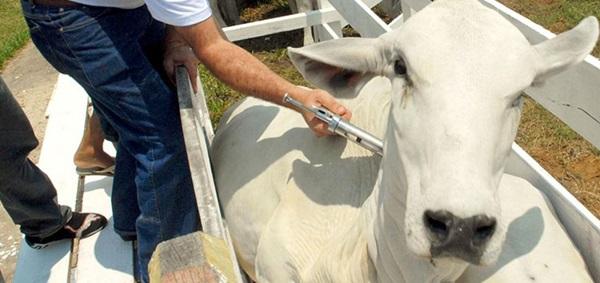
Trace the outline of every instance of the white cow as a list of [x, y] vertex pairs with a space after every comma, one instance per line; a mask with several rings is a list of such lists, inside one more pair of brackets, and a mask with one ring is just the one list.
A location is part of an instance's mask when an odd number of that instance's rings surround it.
[[308, 80], [334, 94], [353, 110], [353, 122], [384, 139], [384, 157], [380, 158], [340, 138], [316, 138], [305, 125], [300, 115], [290, 110], [250, 98], [233, 108], [222, 120], [213, 144], [212, 155], [219, 195], [241, 265], [257, 282], [428, 282], [500, 280], [504, 277], [516, 281], [569, 277], [569, 282], [590, 280], [584, 263], [539, 192], [521, 179], [502, 174], [520, 116], [522, 90], [582, 60], [592, 49], [598, 37], [598, 24], [595, 18], [587, 18], [577, 28], [533, 47], [518, 30], [498, 14], [474, 0], [437, 0], [414, 16], [399, 29], [375, 39], [347, 38], [288, 50], [293, 62]]

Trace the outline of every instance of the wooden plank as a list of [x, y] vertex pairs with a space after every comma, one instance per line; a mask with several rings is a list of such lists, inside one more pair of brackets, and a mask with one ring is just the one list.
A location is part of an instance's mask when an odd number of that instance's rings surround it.
[[[210, 235], [221, 239], [228, 240], [227, 233], [224, 226], [216, 191], [208, 150], [209, 144], [212, 140], [207, 138], [207, 130], [212, 136], [212, 127], [209, 120], [209, 114], [205, 104], [202, 83], [198, 79], [198, 93], [193, 93], [190, 80], [185, 67], [178, 67], [176, 71], [179, 105], [183, 131], [194, 190], [203, 231]], [[228, 255], [232, 260], [234, 266], [232, 267], [236, 276], [237, 282], [243, 282], [242, 276], [234, 253], [231, 248]], [[227, 240], [226, 245], [232, 246], [231, 242]]]
[[[274, 18], [270, 19], [238, 25], [223, 28], [223, 32], [231, 42], [283, 32], [295, 30], [322, 24], [340, 21], [342, 27], [347, 25], [342, 16], [333, 7], [323, 8], [323, 9]], [[364, 0], [362, 3], [368, 7], [373, 7], [382, 0]]]
[[[124, 242], [114, 231], [111, 203], [112, 183], [113, 177], [97, 176], [89, 176], [85, 178], [85, 187], [82, 204], [82, 211], [88, 211], [100, 213], [106, 217], [109, 221], [107, 227], [99, 233], [85, 239], [80, 240], [79, 244], [77, 266], [75, 266], [73, 271], [76, 275], [74, 277], [77, 283], [94, 282], [134, 282], [133, 269], [133, 249], [132, 242]], [[104, 147], [107, 153], [114, 155], [114, 149], [110, 143], [106, 142]]]
[[[343, 20], [340, 14], [340, 21], [332, 22], [328, 23], [323, 23], [323, 25], [317, 25], [313, 26], [312, 30], [312, 34], [315, 42], [320, 42], [328, 40], [339, 37], [341, 37], [342, 33], [341, 29], [342, 29], [342, 24], [341, 20]], [[317, 1], [312, 1], [315, 9], [330, 9], [334, 7], [326, 0], [315, 0]], [[344, 21], [343, 25], [348, 25]], [[329, 27], [323, 26], [327, 24]], [[334, 36], [335, 33], [339, 36]]]
[[600, 221], [569, 192], [520, 147], [516, 144], [512, 145], [512, 153], [508, 160], [505, 172], [509, 174], [515, 175], [526, 179], [541, 191], [542, 191], [552, 204], [558, 217], [572, 239], [584, 257], [589, 270], [592, 276], [596, 282], [600, 282], [600, 245]]
[[[221, 220], [222, 218], [217, 198], [211, 166], [208, 162], [208, 147], [202, 125], [197, 122], [192, 102], [192, 97], [193, 93], [187, 72], [184, 68], [177, 68], [177, 86], [181, 119], [192, 179], [197, 200], [197, 204], [202, 224], [203, 231], [211, 235], [219, 237], [224, 237], [225, 233]], [[202, 86], [198, 85], [199, 91], [202, 92]]]
[[[382, 2], [384, 0], [357, 0], [365, 4], [370, 9], [371, 9]], [[344, 27], [348, 25], [348, 23], [344, 20], [343, 16], [342, 19], [340, 22], [342, 27]], [[328, 0], [322, 0], [325, 1], [330, 1]]]
[[249, 23], [224, 28], [223, 30], [227, 37], [231, 41], [236, 41], [268, 35], [276, 33], [294, 30], [334, 21], [339, 20], [341, 17], [337, 11], [333, 8], [327, 8], [319, 10], [312, 11], [285, 16]]
[[[328, 22], [331, 26], [336, 32], [341, 38], [341, 31], [342, 27], [345, 27], [349, 24], [345, 20], [340, 14], [338, 21]], [[306, 1], [316, 1], [317, 7], [320, 10], [328, 8], [334, 8], [329, 1], [330, 0], [303, 0]], [[372, 8], [382, 2], [382, 0], [360, 0], [366, 5], [370, 8]], [[338, 25], [339, 25], [340, 32], [337, 31]]]
[[[85, 114], [88, 99], [84, 90], [70, 77], [60, 74], [47, 110], [48, 121], [39, 161], [38, 166], [49, 176], [57, 190], [59, 203], [74, 208], [76, 203], [77, 185], [78, 179], [72, 157], [77, 148], [83, 132]], [[61, 242], [41, 250], [32, 249], [22, 240], [14, 279], [16, 283], [47, 282], [67, 282], [69, 271], [69, 254], [71, 247], [71, 241]]]
[[173, 282], [184, 283], [202, 282], [211, 283], [217, 283], [236, 282], [237, 278], [232, 267], [233, 263], [230, 257], [228, 257], [228, 248], [226, 242], [221, 238], [215, 237], [202, 232], [196, 232], [161, 243], [157, 247], [149, 264], [150, 282], [156, 282], [169, 283]]
[[[314, 5], [313, 1], [309, 0], [289, 0], [288, 2], [290, 10], [292, 11], [292, 14], [303, 12], [307, 12], [313, 10], [318, 10]], [[309, 27], [305, 27], [303, 30], [303, 47], [315, 43], [315, 38], [312, 29]]]
[[362, 37], [377, 37], [382, 34], [391, 30], [365, 3], [359, 0], [329, 0], [329, 1], [351, 26], [360, 33]]
[[[528, 88], [525, 92], [558, 117], [595, 146], [600, 149], [600, 62], [592, 56], [588, 56], [583, 63], [574, 66], [562, 73], [547, 80], [543, 87]], [[498, 11], [516, 26], [528, 39], [533, 44], [539, 43], [555, 36], [555, 35], [541, 26], [524, 17], [498, 2], [493, 0], [479, 0], [485, 5]]]
[[198, 76], [197, 79], [197, 85], [200, 89], [198, 94], [191, 94], [192, 109], [196, 118], [198, 125], [202, 128], [205, 139], [209, 147], [212, 143], [214, 136], [214, 131], [212, 125], [208, 108], [202, 88], [201, 89], [202, 84]]
[[334, 29], [330, 24], [324, 23], [325, 24], [315, 26], [314, 28], [315, 28], [317, 36], [319, 42], [333, 39], [337, 39], [341, 38], [341, 36], [337, 31], [340, 29]]

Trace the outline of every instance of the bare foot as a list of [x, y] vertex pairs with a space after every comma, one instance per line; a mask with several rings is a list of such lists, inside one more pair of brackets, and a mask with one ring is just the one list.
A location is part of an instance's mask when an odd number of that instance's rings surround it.
[[76, 152], [74, 158], [74, 162], [77, 168], [92, 168], [96, 167], [105, 168], [109, 168], [115, 164], [115, 159], [103, 151], [99, 151], [92, 149], [81, 149]]
[[107, 154], [103, 149], [104, 135], [102, 131], [99, 118], [94, 112], [92, 115], [86, 118], [86, 127], [85, 127], [82, 139], [73, 159], [79, 173], [88, 174], [95, 174], [98, 172], [103, 175], [111, 175], [114, 170], [115, 159]]

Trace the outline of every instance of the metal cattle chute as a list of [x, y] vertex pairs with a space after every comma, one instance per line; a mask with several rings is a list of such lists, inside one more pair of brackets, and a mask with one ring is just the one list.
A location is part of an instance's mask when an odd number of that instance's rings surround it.
[[[312, 29], [315, 42], [338, 38], [342, 37], [341, 28], [349, 24], [364, 37], [376, 37], [399, 26], [413, 14], [432, 2], [428, 0], [404, 0], [400, 1], [403, 12], [389, 24], [385, 23], [370, 9], [382, 0], [318, 0], [319, 9], [261, 21], [227, 27], [223, 29], [229, 40], [236, 41], [310, 27]], [[181, 116], [191, 169], [202, 223], [204, 232], [225, 241], [232, 263], [231, 269], [235, 274], [235, 281], [245, 281], [237, 265], [225, 223], [222, 218], [214, 185], [208, 152], [212, 140], [213, 132], [201, 87], [198, 93], [193, 93], [188, 76], [184, 69], [180, 68], [177, 73]], [[525, 90], [527, 94], [566, 123], [596, 147], [600, 149], [600, 103], [597, 97], [600, 86], [600, 61], [589, 55], [583, 63], [548, 81], [543, 87]], [[512, 152], [506, 167], [506, 172], [526, 179], [543, 192], [553, 205], [560, 220], [585, 259], [590, 272], [595, 280], [600, 281], [600, 221], [517, 144], [513, 144]], [[552, 33], [494, 0], [481, 0], [482, 3], [498, 11], [516, 26], [534, 44], [553, 37]], [[575, 105], [585, 105], [585, 109]]]

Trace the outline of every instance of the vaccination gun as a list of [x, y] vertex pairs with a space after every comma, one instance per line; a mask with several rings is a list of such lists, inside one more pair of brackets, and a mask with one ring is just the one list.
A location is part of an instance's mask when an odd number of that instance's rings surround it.
[[316, 117], [328, 125], [328, 130], [331, 132], [341, 136], [381, 156], [383, 155], [383, 142], [379, 139], [369, 133], [345, 120], [338, 115], [331, 112], [324, 108], [315, 106], [307, 107], [298, 101], [292, 98], [287, 94], [285, 94], [283, 101], [290, 104], [299, 109], [313, 113]]

